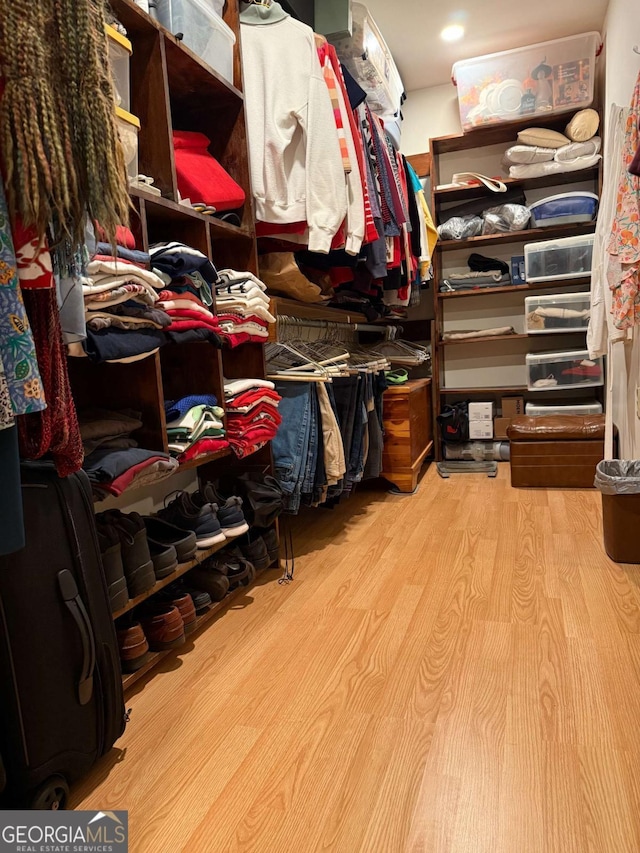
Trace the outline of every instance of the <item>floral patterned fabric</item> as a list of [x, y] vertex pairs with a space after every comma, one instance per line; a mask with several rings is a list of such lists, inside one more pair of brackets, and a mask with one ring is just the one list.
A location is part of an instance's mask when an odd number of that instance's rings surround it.
[[0, 181], [0, 357], [4, 370], [4, 375], [14, 414], [19, 415], [40, 411], [46, 408], [34, 343], [19, 284], [16, 266], [16, 260], [3, 186]]
[[627, 118], [624, 147], [622, 155], [624, 164], [618, 189], [616, 208], [611, 235], [607, 248], [609, 259], [607, 271], [607, 280], [612, 293], [612, 313], [615, 327], [622, 330], [640, 324], [640, 178], [628, 172], [628, 168], [633, 160], [640, 143], [640, 74], [632, 98], [630, 111]]
[[14, 425], [13, 412], [9, 391], [1, 361], [0, 362], [0, 430], [6, 429]]

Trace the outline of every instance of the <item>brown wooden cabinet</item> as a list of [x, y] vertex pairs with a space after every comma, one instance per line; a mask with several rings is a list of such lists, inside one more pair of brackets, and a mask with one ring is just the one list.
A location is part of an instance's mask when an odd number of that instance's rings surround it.
[[403, 385], [390, 387], [383, 396], [385, 437], [383, 456], [383, 471], [382, 476], [394, 484], [400, 492], [410, 493], [416, 490], [420, 469], [433, 447], [432, 407], [431, 402], [431, 379], [419, 379], [410, 381]]

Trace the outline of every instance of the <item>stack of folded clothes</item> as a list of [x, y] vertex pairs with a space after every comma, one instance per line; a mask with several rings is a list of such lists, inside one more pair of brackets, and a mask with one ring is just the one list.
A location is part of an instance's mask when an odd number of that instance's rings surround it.
[[162, 281], [159, 306], [171, 317], [171, 324], [167, 330], [168, 336], [174, 343], [207, 340], [219, 346], [221, 345], [217, 319], [212, 312], [213, 298], [212, 288], [218, 278], [217, 270], [202, 252], [178, 242], [157, 243], [150, 248], [151, 265], [154, 272]]
[[268, 324], [276, 322], [269, 310], [269, 299], [265, 292], [266, 288], [265, 284], [250, 272], [239, 272], [227, 269], [220, 272], [216, 288], [216, 304], [220, 335], [231, 348], [247, 342], [265, 342], [268, 337]]
[[448, 274], [442, 279], [440, 290], [444, 292], [452, 292], [460, 290], [468, 290], [497, 287], [511, 284], [511, 277], [509, 271], [509, 267], [505, 262], [498, 259], [489, 258], [473, 252], [468, 259], [469, 272]]
[[225, 430], [223, 421], [224, 411], [218, 404], [217, 398], [213, 395], [192, 395], [173, 401], [165, 402], [165, 411], [170, 453], [176, 457], [179, 464], [183, 464], [201, 456], [223, 450], [230, 446], [225, 437]]
[[[135, 261], [103, 254], [104, 246], [98, 243], [100, 253], [88, 264], [87, 275], [82, 284], [87, 331], [84, 352], [92, 361], [127, 361], [150, 355], [167, 342], [163, 330], [171, 325], [171, 317], [157, 308], [158, 296], [157, 290], [163, 286], [161, 280], [152, 272], [140, 265], [147, 256], [141, 252], [132, 253], [139, 259]], [[132, 254], [122, 247], [118, 247], [118, 253]]]
[[89, 409], [79, 413], [80, 428], [85, 452], [83, 467], [89, 478], [96, 498], [102, 499], [110, 495], [119, 496], [128, 488], [136, 488], [157, 482], [171, 476], [178, 467], [178, 462], [165, 453], [140, 448], [131, 434], [142, 427], [139, 413], [128, 411], [114, 411], [99, 409]]
[[281, 398], [275, 390], [275, 386], [271, 381], [256, 379], [241, 379], [224, 382], [227, 419], [227, 436], [234, 453], [241, 458], [251, 455], [275, 437], [282, 420], [277, 408]]

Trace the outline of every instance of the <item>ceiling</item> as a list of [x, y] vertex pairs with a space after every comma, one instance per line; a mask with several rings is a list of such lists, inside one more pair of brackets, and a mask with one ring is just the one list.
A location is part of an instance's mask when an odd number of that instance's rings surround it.
[[[461, 6], [451, 0], [364, 0], [384, 36], [398, 67], [407, 91], [445, 84], [451, 79], [451, 67], [455, 61], [593, 30], [601, 31], [609, 0], [491, 0], [466, 0]], [[439, 38], [440, 31], [450, 23], [464, 23], [466, 36], [459, 42], [447, 44]]]

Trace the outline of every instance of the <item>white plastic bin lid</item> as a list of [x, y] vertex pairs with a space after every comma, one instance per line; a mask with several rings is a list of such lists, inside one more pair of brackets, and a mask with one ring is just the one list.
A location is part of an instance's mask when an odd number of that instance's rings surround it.
[[591, 359], [588, 350], [578, 350], [574, 351], [547, 352], [534, 354], [530, 353], [526, 355], [526, 360], [527, 364], [532, 363], [547, 363], [556, 360], [560, 361], [565, 360], [575, 360], [579, 359], [592, 361], [596, 363], [600, 363], [600, 358]]
[[548, 203], [569, 198], [590, 198], [598, 202], [599, 198], [598, 195], [592, 192], [584, 191], [573, 191], [571, 192], [566, 192], [547, 197], [529, 205], [529, 209], [533, 211], [537, 208]]
[[591, 38], [596, 40], [596, 46], [595, 53], [597, 58], [600, 53], [602, 45], [602, 39], [600, 33], [593, 31], [588, 32], [535, 44], [531, 45], [523, 45], [517, 48], [505, 51], [500, 51], [489, 54], [458, 61], [452, 65], [451, 79], [455, 87], [457, 84], [457, 80], [456, 69], [473, 63], [490, 61], [500, 57], [505, 57], [527, 51], [536, 51], [540, 50], [544, 53], [545, 49], [552, 45], [556, 45], [566, 42], [570, 42], [579, 39], [587, 39]]

